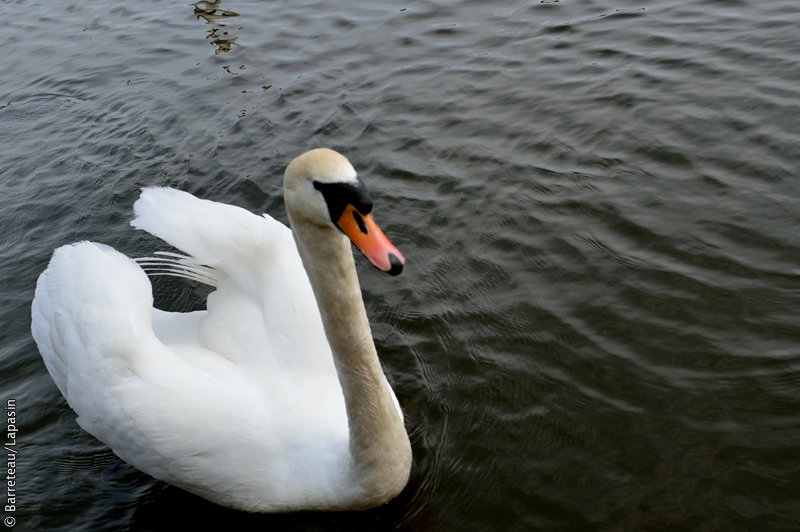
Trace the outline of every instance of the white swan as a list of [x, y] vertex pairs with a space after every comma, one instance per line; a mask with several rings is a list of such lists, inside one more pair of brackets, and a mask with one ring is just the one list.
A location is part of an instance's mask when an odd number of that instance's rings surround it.
[[404, 260], [370, 218], [371, 201], [351, 164], [340, 154], [323, 148], [302, 154], [287, 167], [284, 178], [285, 202], [292, 230], [266, 215], [260, 217], [239, 208], [198, 199], [187, 193], [165, 188], [147, 188], [134, 206], [136, 217], [132, 225], [160, 237], [192, 257], [161, 265], [183, 276], [202, 278], [218, 288], [208, 296], [207, 311], [173, 314], [152, 308], [151, 284], [139, 264], [105, 245], [83, 242], [58, 248], [38, 281], [32, 308], [32, 331], [50, 375], [76, 414], [79, 425], [112, 448], [124, 460], [144, 472], [224, 506], [252, 512], [367, 509], [396, 497], [408, 481], [412, 453], [398, 403], [383, 373], [374, 346], [346, 233], [378, 269], [399, 274]]

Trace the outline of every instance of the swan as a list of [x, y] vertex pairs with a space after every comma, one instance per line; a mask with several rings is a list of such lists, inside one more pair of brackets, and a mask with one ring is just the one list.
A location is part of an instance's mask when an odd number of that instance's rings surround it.
[[306, 510], [361, 510], [381, 505], [400, 493], [408, 481], [412, 455], [399, 404], [382, 370], [371, 335], [350, 246], [351, 240], [375, 267], [392, 275], [400, 274], [405, 260], [373, 221], [371, 198], [350, 162], [338, 152], [322, 148], [303, 153], [287, 166], [284, 177], [284, 196], [291, 229], [265, 214], [260, 217], [240, 208], [204, 200], [171, 188], [145, 188], [134, 206], [133, 227], [150, 232], [187, 254], [152, 257], [140, 262], [163, 273], [198, 279], [217, 288], [207, 298], [207, 310], [174, 314], [153, 308], [152, 285], [140, 264], [108, 246], [84, 241], [58, 248], [37, 282], [32, 308], [32, 333], [48, 371], [84, 429], [109, 446], [119, 457], [141, 471], [223, 506], [250, 512], [282, 512]]

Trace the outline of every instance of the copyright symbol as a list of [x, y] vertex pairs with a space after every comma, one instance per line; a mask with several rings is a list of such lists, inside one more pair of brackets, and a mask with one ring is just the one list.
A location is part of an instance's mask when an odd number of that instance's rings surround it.
[[4, 519], [4, 524], [8, 527], [12, 527], [15, 525], [15, 521], [14, 517], [9, 516]]

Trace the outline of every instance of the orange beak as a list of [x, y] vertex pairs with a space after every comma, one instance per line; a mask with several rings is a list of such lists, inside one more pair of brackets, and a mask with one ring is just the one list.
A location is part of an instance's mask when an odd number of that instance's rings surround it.
[[404, 260], [402, 255], [383, 233], [374, 221], [370, 214], [364, 215], [360, 213], [351, 205], [347, 205], [336, 224], [344, 232], [367, 259], [377, 268], [392, 275], [398, 275], [403, 270]]

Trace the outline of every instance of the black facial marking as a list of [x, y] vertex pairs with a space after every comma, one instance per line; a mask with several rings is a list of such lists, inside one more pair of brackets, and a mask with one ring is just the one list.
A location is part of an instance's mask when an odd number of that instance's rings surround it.
[[355, 211], [352, 211], [354, 219], [359, 229], [363, 234], [367, 234], [368, 230], [362, 216], [358, 212], [354, 210]]
[[353, 205], [357, 211], [363, 215], [370, 214], [373, 205], [366, 188], [362, 181], [358, 179], [354, 182], [324, 183], [313, 181], [314, 188], [320, 191], [323, 195], [327, 204], [331, 220], [334, 224], [338, 221], [348, 204]]

